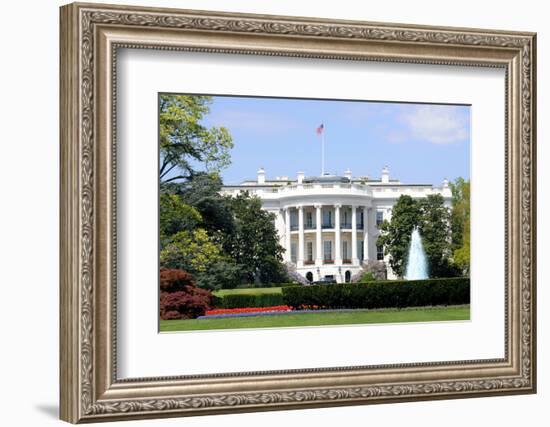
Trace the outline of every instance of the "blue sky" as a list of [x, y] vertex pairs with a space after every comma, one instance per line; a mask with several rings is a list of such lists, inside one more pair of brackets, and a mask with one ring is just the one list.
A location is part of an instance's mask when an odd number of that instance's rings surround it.
[[295, 177], [298, 171], [304, 171], [306, 176], [319, 175], [321, 170], [321, 139], [316, 133], [316, 128], [323, 122], [325, 137], [325, 172], [341, 174], [349, 167], [355, 176], [366, 175], [372, 178], [379, 178], [382, 167], [386, 165], [390, 168], [390, 177], [399, 179], [404, 183], [440, 184], [444, 178], [452, 180], [460, 176], [468, 179], [470, 175], [470, 106], [324, 100], [215, 96], [209, 115], [204, 118], [203, 123], [208, 126], [226, 126], [233, 137], [234, 147], [231, 151], [232, 164], [221, 173], [225, 184], [234, 184], [246, 179], [255, 179], [258, 167], [265, 167], [267, 179], [277, 176]]

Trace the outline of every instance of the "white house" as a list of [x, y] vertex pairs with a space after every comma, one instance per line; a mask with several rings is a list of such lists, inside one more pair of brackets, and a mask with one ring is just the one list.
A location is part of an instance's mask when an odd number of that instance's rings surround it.
[[[389, 171], [386, 166], [382, 171], [380, 179], [374, 179], [364, 176], [354, 177], [348, 169], [343, 176], [329, 175], [306, 177], [303, 172], [298, 172], [296, 180], [285, 176], [267, 180], [263, 167], [258, 170], [256, 180], [247, 180], [237, 185], [224, 185], [222, 194], [234, 195], [246, 191], [261, 198], [264, 209], [276, 215], [275, 223], [285, 254], [285, 262], [294, 264], [298, 273], [310, 281], [333, 279], [339, 282], [349, 281], [354, 274], [360, 271], [362, 262], [369, 260], [385, 260], [382, 248], [375, 245], [379, 233], [378, 226], [385, 219], [391, 219], [392, 208], [400, 195], [408, 195], [416, 199], [424, 198], [431, 194], [442, 194], [447, 206], [451, 205], [451, 191], [446, 179], [440, 188], [424, 184], [404, 184], [395, 179], [390, 179]], [[388, 265], [388, 278], [395, 277]]]

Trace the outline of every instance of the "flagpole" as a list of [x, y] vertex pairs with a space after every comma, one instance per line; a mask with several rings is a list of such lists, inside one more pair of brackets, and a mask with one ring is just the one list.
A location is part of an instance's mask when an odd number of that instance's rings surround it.
[[322, 142], [321, 140], [321, 144], [322, 146], [321, 159], [322, 164], [321, 167], [321, 176], [324, 176], [325, 172], [325, 163], [324, 154], [325, 156], [324, 149], [324, 128], [321, 134], [321, 135]]

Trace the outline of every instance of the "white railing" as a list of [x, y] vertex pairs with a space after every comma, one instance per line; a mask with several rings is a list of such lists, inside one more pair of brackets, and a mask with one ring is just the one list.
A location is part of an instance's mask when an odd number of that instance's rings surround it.
[[325, 194], [330, 195], [334, 194], [347, 195], [375, 196], [383, 198], [394, 198], [399, 194], [406, 194], [415, 197], [424, 197], [430, 194], [434, 194], [443, 193], [445, 197], [451, 196], [444, 193], [446, 192], [450, 193], [449, 189], [444, 189], [436, 187], [420, 187], [394, 186], [390, 185], [386, 186], [378, 186], [372, 187], [368, 185], [356, 183], [309, 183], [299, 184], [295, 183], [268, 188], [254, 188], [254, 186], [237, 188], [230, 188], [223, 190], [224, 193], [235, 195], [243, 191], [248, 191], [268, 199], [286, 195], [300, 195], [317, 194], [321, 195]]
[[371, 190], [368, 186], [361, 184], [339, 183], [310, 183], [306, 184], [294, 184], [278, 187], [276, 192], [281, 193], [307, 191], [312, 191], [327, 192], [327, 190], [338, 190], [339, 192], [344, 191], [355, 193], [371, 194]]

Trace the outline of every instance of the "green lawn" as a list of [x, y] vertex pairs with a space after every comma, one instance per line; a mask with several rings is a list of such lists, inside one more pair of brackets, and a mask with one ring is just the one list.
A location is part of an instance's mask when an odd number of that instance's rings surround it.
[[224, 289], [218, 290], [213, 292], [213, 294], [219, 297], [222, 297], [226, 295], [232, 294], [249, 295], [272, 294], [278, 294], [282, 293], [281, 287], [271, 287], [267, 288], [248, 288], [228, 289]]
[[160, 321], [160, 332], [229, 329], [275, 327], [337, 325], [384, 323], [419, 322], [459, 320], [470, 320], [470, 305], [463, 306], [418, 308], [399, 310], [390, 309], [372, 310], [357, 310], [345, 312], [335, 312], [291, 314], [266, 316], [241, 317], [210, 319], [174, 320]]

